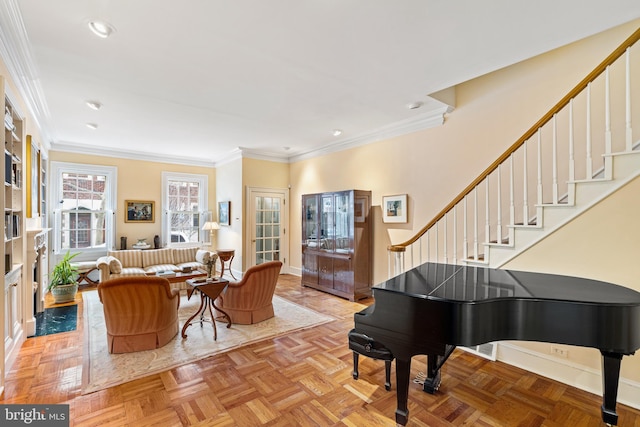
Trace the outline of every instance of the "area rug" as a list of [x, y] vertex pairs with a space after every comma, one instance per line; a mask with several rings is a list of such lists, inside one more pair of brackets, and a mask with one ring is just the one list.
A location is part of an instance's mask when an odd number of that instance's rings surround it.
[[[160, 349], [121, 354], [110, 354], [107, 350], [106, 330], [102, 305], [96, 291], [83, 291], [85, 346], [83, 365], [82, 394], [90, 393], [163, 371], [252, 343], [332, 321], [332, 317], [311, 310], [276, 296], [273, 299], [275, 317], [253, 325], [233, 325], [227, 329], [227, 323], [217, 322], [218, 341], [213, 341], [213, 331], [211, 323], [204, 323], [203, 327], [197, 322], [188, 327], [186, 340], [181, 337], [181, 332], [171, 341]], [[188, 318], [195, 313], [201, 301], [197, 294], [188, 301], [186, 295], [182, 295], [179, 310], [180, 330]]]
[[35, 317], [36, 321], [35, 332], [35, 336], [40, 336], [64, 332], [74, 331], [77, 327], [77, 304], [65, 306], [46, 308], [43, 312], [37, 313]]

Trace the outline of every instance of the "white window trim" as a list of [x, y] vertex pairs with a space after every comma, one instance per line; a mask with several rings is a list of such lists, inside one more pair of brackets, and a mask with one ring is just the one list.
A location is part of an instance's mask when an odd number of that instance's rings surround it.
[[[202, 218], [207, 218], [208, 206], [208, 176], [204, 174], [197, 174], [166, 172], [162, 172], [162, 232], [161, 237], [162, 247], [179, 246], [184, 246], [184, 244], [171, 243], [168, 216], [168, 185], [169, 181], [187, 181], [198, 182], [200, 188], [198, 204], [200, 208], [199, 212]], [[198, 242], [202, 244], [203, 242]]]
[[107, 176], [107, 184], [105, 188], [105, 199], [107, 206], [105, 248], [94, 248], [79, 250], [72, 250], [71, 253], [80, 252], [80, 255], [74, 258], [74, 261], [79, 261], [94, 260], [101, 256], [106, 255], [106, 250], [111, 250], [114, 246], [116, 232], [115, 227], [114, 215], [116, 208], [117, 194], [117, 167], [111, 166], [80, 164], [67, 162], [51, 161], [50, 166], [49, 181], [49, 187], [53, 196], [49, 199], [58, 201], [54, 209], [50, 209], [50, 224], [54, 224], [52, 252], [57, 256], [61, 256], [62, 252], [59, 232], [60, 224], [58, 220], [60, 211], [59, 202], [63, 198], [62, 179], [62, 172], [68, 172], [92, 175], [100, 174]]

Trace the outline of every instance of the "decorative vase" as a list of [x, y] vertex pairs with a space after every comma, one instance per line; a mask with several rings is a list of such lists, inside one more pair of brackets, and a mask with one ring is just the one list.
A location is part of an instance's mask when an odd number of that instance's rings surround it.
[[207, 274], [207, 278], [211, 278], [212, 276], [212, 271], [214, 263], [215, 262], [209, 261], [206, 265]]
[[75, 300], [75, 297], [78, 290], [78, 283], [73, 283], [75, 284], [61, 285], [57, 286], [51, 289], [51, 292], [54, 298], [56, 304], [60, 303], [71, 302]]
[[154, 238], [154, 247], [155, 249], [159, 249], [160, 247], [160, 240], [159, 235], [155, 235]]

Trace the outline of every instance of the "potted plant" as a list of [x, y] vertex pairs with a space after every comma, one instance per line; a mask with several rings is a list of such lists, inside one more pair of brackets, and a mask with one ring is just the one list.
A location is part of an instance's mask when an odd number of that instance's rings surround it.
[[71, 264], [71, 260], [80, 253], [71, 254], [68, 250], [67, 252], [57, 265], [53, 269], [47, 290], [51, 292], [54, 298], [55, 303], [60, 303], [74, 301], [78, 288], [78, 284], [77, 280], [78, 274], [77, 268]]

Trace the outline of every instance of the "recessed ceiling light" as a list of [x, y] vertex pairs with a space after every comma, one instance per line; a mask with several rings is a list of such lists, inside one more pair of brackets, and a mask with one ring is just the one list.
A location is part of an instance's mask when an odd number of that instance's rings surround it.
[[332, 132], [333, 136], [335, 136], [336, 137], [341, 135], [342, 134], [342, 130], [338, 129], [334, 129]]
[[407, 105], [407, 108], [410, 109], [416, 109], [420, 108], [423, 104], [422, 102], [415, 102]]
[[89, 129], [96, 130], [98, 127], [98, 125], [94, 123], [86, 123], [86, 125]]
[[102, 107], [102, 105], [99, 101], [95, 101], [90, 100], [86, 101], [86, 105], [90, 108], [97, 111], [98, 110]]
[[111, 25], [103, 21], [94, 20], [89, 22], [88, 25], [91, 31], [96, 35], [102, 38], [106, 38], [110, 36], [115, 30]]

